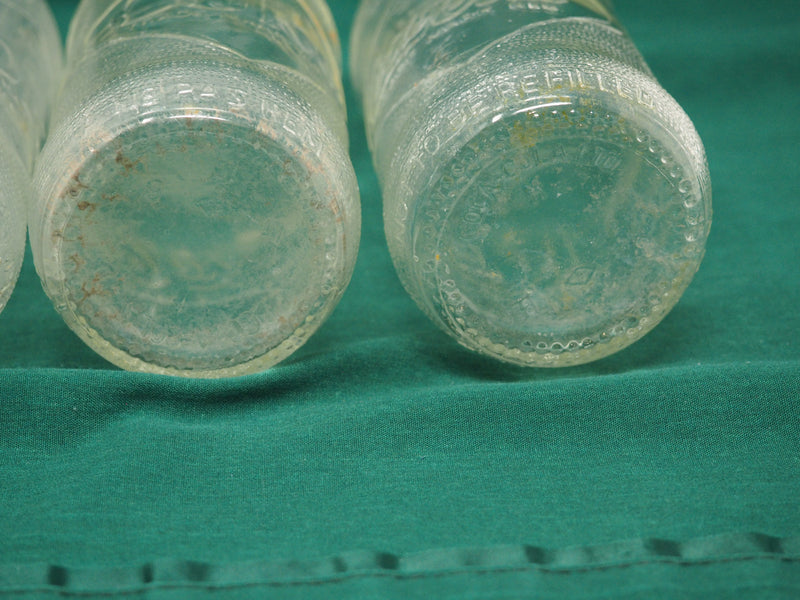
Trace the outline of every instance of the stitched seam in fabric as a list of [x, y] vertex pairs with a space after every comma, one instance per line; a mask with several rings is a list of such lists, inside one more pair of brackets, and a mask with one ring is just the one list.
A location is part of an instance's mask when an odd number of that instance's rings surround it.
[[[626, 569], [658, 565], [692, 568], [724, 564], [760, 561], [800, 564], [800, 555], [787, 555], [782, 553], [779, 539], [755, 534], [737, 537], [724, 536], [729, 540], [747, 540], [771, 546], [775, 551], [749, 555], [710, 556], [687, 559], [676, 556], [661, 556], [624, 561], [565, 566], [561, 567], [533, 562], [516, 566], [491, 566], [469, 565], [432, 571], [403, 572], [402, 568], [386, 567], [382, 571], [379, 567], [335, 575], [312, 578], [279, 579], [259, 581], [218, 583], [198, 581], [187, 571], [185, 581], [164, 582], [152, 581], [154, 576], [151, 565], [137, 569], [139, 573], [146, 574], [149, 581], [125, 589], [113, 590], [91, 590], [69, 589], [70, 571], [62, 567], [48, 566], [47, 579], [54, 584], [34, 587], [0, 588], [0, 593], [8, 595], [18, 595], [46, 593], [67, 597], [103, 597], [126, 596], [151, 591], [187, 590], [212, 591], [263, 588], [313, 587], [340, 584], [357, 580], [376, 579], [408, 581], [464, 576], [477, 576], [535, 572], [547, 575], [566, 575]], [[198, 566], [205, 573], [214, 568], [211, 564], [186, 561], [179, 564], [196, 575]], [[660, 540], [659, 547], [673, 550], [681, 545]], [[337, 557], [329, 563], [341, 568], [347, 564]], [[465, 557], [465, 550], [451, 550], [455, 554]], [[529, 547], [519, 547], [530, 557]], [[402, 564], [403, 557], [396, 557], [398, 567]], [[394, 555], [378, 554], [382, 560]], [[596, 551], [603, 547], [597, 546], [585, 548]], [[60, 575], [56, 579], [50, 577], [55, 571]], [[546, 560], [544, 554], [536, 554], [541, 560]]]

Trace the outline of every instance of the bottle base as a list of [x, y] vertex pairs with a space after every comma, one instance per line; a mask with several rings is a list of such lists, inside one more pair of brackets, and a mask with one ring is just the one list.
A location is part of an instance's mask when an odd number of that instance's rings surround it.
[[211, 377], [234, 376], [264, 370], [285, 358], [305, 342], [334, 308], [352, 271], [352, 260], [342, 213], [344, 200], [316, 157], [290, 146], [279, 131], [263, 120], [258, 126], [222, 119], [217, 111], [171, 110], [133, 122], [96, 147], [56, 182], [45, 209], [35, 250], [40, 278], [63, 318], [74, 331], [105, 358], [125, 369], [182, 376]]
[[626, 347], [655, 327], [679, 299], [701, 263], [711, 218], [704, 187], [687, 152], [644, 109], [621, 107], [620, 98], [583, 91], [577, 94], [564, 93], [519, 107], [485, 125], [439, 168], [408, 218], [413, 268], [399, 267], [408, 288], [426, 313], [462, 345], [481, 353], [518, 365], [541, 367], [571, 366], [596, 360]]

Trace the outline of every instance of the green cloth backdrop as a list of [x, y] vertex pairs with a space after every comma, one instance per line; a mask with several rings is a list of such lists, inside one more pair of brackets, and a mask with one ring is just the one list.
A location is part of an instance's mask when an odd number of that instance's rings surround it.
[[[556, 371], [506, 368], [462, 350], [422, 315], [397, 282], [383, 238], [379, 190], [368, 155], [359, 107], [348, 86], [352, 156], [361, 184], [364, 223], [361, 251], [351, 285], [333, 316], [300, 352], [269, 372], [232, 381], [184, 380], [122, 372], [92, 353], [62, 323], [41, 290], [28, 253], [17, 288], [0, 322], [0, 595], [19, 599], [63, 597], [112, 598], [626, 598], [800, 598], [800, 120], [800, 7], [795, 0], [765, 2], [674, 0], [663, 2], [617, 1], [616, 10], [656, 75], [692, 117], [707, 147], [714, 189], [714, 222], [704, 264], [678, 306], [653, 333], [619, 354], [591, 365]], [[331, 0], [345, 46], [356, 2]], [[76, 2], [51, 0], [63, 31]]]

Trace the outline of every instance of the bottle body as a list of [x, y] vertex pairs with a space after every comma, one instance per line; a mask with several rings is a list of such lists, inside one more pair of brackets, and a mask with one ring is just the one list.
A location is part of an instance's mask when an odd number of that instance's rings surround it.
[[55, 89], [61, 65], [60, 39], [53, 16], [44, 0], [0, 0], [0, 311], [4, 307], [13, 289], [23, 260], [25, 240], [27, 205], [32, 201], [31, 176], [34, 159], [44, 139], [49, 104]]
[[466, 347], [508, 362], [531, 366], [567, 366], [599, 359], [630, 344], [654, 327], [679, 299], [701, 262], [711, 220], [709, 177], [702, 143], [688, 117], [656, 81], [606, 3], [596, 0], [565, 1], [459, 0], [437, 4], [408, 1], [391, 6], [370, 0], [363, 3], [353, 32], [353, 73], [355, 86], [362, 95], [368, 136], [383, 191], [386, 237], [400, 278], [416, 302], [439, 325]]
[[96, 351], [123, 368], [185, 376], [214, 377], [246, 374], [272, 366], [301, 346], [333, 310], [352, 275], [361, 224], [357, 187], [349, 158], [338, 43], [329, 12], [323, 2], [237, 0], [203, 3], [174, 0], [140, 0], [112, 3], [84, 0], [75, 15], [67, 42], [68, 77], [53, 116], [54, 127], [35, 178], [39, 202], [31, 219], [31, 240], [37, 267], [45, 288], [65, 320]]

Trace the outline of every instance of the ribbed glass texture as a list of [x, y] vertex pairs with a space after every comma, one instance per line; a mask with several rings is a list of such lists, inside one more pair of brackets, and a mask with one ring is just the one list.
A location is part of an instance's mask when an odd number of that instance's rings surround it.
[[711, 188], [703, 145], [687, 115], [657, 82], [605, 0], [400, 0], [363, 0], [352, 36], [352, 77], [363, 101], [368, 137], [383, 192], [385, 228], [391, 254], [403, 285], [429, 317], [466, 347], [505, 361], [527, 366], [567, 366], [595, 360], [626, 347], [652, 329], [678, 301], [701, 263], [711, 220]]
[[61, 66], [61, 42], [53, 16], [45, 0], [0, 0], [0, 311], [4, 307], [16, 283], [24, 253], [27, 205], [32, 201], [31, 174], [35, 157], [43, 141], [50, 102], [57, 84]]
[[46, 290], [68, 325], [102, 356], [126, 369], [185, 376], [212, 377], [240, 375], [268, 368], [295, 351], [328, 318], [350, 279], [358, 246], [360, 226], [358, 191], [349, 157], [339, 44], [330, 12], [322, 0], [83, 0], [74, 16], [67, 42], [67, 79], [53, 115], [54, 126], [35, 177], [38, 201], [31, 219], [31, 239], [37, 268]]

